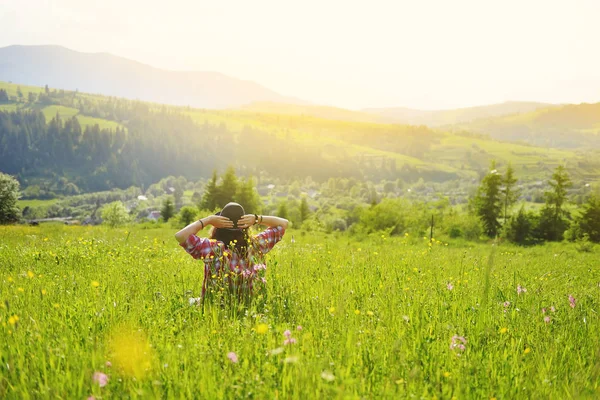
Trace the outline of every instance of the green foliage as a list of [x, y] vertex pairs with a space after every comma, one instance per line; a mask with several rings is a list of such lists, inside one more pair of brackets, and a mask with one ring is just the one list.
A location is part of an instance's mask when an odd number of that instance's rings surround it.
[[276, 213], [276, 215], [282, 218], [289, 219], [287, 203], [286, 201], [281, 201], [278, 206]]
[[306, 220], [310, 217], [311, 213], [306, 196], [303, 196], [301, 200], [300, 206], [299, 209], [299, 221], [300, 225]]
[[9, 224], [17, 222], [20, 217], [20, 211], [17, 205], [17, 203], [19, 196], [19, 192], [20, 186], [18, 181], [11, 176], [0, 172], [0, 224]]
[[543, 209], [541, 210], [537, 236], [548, 241], [560, 241], [569, 225], [568, 217], [569, 213], [564, 206], [567, 200], [567, 189], [572, 186], [570, 177], [564, 166], [559, 165], [555, 170], [549, 183], [551, 190], [545, 192], [545, 204]]
[[121, 226], [129, 222], [129, 215], [124, 205], [121, 201], [116, 201], [111, 203], [104, 206], [101, 211], [101, 216], [103, 223], [113, 228]]
[[532, 213], [526, 211], [522, 205], [517, 215], [513, 216], [504, 227], [504, 237], [511, 242], [521, 245], [531, 244], [533, 242], [538, 222], [538, 217]]
[[235, 196], [234, 197], [235, 201], [243, 206], [246, 213], [249, 214], [259, 214], [261, 211], [261, 200], [255, 187], [255, 183], [253, 177], [248, 177], [247, 179], [239, 181]]
[[172, 197], [167, 197], [164, 201], [161, 210], [161, 218], [166, 222], [170, 220], [175, 214], [175, 208]]
[[503, 199], [503, 205], [504, 223], [506, 224], [508, 218], [508, 214], [510, 209], [515, 203], [518, 199], [520, 194], [518, 190], [514, 187], [518, 181], [514, 174], [514, 170], [511, 164], [509, 163], [506, 170], [502, 180], [502, 185], [501, 191]]
[[181, 226], [184, 227], [186, 226], [197, 219], [198, 213], [198, 209], [195, 207], [189, 206], [185, 206], [180, 209], [178, 217]]
[[217, 200], [219, 197], [219, 188], [217, 184], [218, 178], [217, 171], [213, 170], [212, 178], [205, 187], [204, 193], [201, 202], [198, 207], [201, 209], [210, 210], [214, 210], [218, 208]]
[[587, 202], [583, 205], [583, 210], [581, 210], [581, 214], [574, 220], [570, 229], [570, 237], [572, 240], [582, 238], [585, 236], [590, 242], [600, 243], [600, 196], [593, 194], [589, 196], [589, 197]]
[[496, 237], [501, 226], [498, 220], [501, 214], [502, 208], [502, 199], [501, 188], [503, 181], [502, 175], [497, 172], [495, 162], [492, 162], [489, 173], [483, 178], [474, 199], [474, 206], [476, 214], [482, 221], [485, 234], [490, 237]]

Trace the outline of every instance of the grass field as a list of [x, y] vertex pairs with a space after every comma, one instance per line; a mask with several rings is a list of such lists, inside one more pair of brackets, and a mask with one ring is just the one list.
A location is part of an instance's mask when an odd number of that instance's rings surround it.
[[[177, 246], [170, 229], [115, 229], [45, 225], [38, 227], [0, 227], [0, 336], [0, 398], [152, 398], [436, 398], [440, 399], [593, 398], [600, 396], [600, 272], [597, 252], [579, 253], [574, 246], [561, 244], [530, 248], [436, 242], [431, 246], [424, 238], [375, 236], [360, 240], [342, 236], [309, 235], [290, 230], [268, 258], [266, 307], [237, 312], [230, 308], [190, 306], [189, 299], [201, 295], [202, 267]], [[297, 343], [284, 345], [286, 329]]]

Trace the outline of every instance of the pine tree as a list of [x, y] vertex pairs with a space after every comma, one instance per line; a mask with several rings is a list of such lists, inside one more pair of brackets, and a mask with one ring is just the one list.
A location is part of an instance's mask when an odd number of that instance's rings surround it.
[[217, 200], [219, 189], [217, 186], [218, 177], [216, 169], [215, 171], [214, 169], [211, 180], [207, 184], [201, 201], [198, 206], [200, 210], [215, 210], [217, 207]]
[[568, 211], [563, 208], [567, 200], [567, 189], [573, 185], [565, 166], [559, 165], [555, 170], [549, 183], [552, 189], [544, 194], [546, 202], [540, 214], [539, 233], [537, 235], [546, 240], [555, 241], [562, 240], [564, 233], [567, 228], [569, 215]]
[[515, 187], [517, 180], [514, 176], [514, 171], [511, 164], [509, 163], [506, 171], [502, 181], [503, 185], [502, 190], [503, 201], [504, 211], [504, 224], [506, 224], [508, 217], [508, 211], [511, 206], [516, 202], [519, 196], [519, 192]]
[[301, 202], [299, 210], [300, 223], [302, 223], [307, 219], [309, 218], [310, 214], [310, 209], [308, 203], [308, 202], [305, 196], [303, 196]]
[[244, 209], [247, 214], [256, 214], [260, 212], [260, 198], [256, 190], [253, 178], [249, 177], [244, 181], [239, 184], [237, 192], [235, 196], [235, 201], [242, 205]]
[[237, 191], [238, 183], [238, 179], [235, 174], [235, 169], [231, 166], [227, 168], [227, 169], [222, 179], [221, 185], [219, 185], [219, 189], [216, 204], [219, 207], [223, 207], [228, 203], [234, 200]]
[[161, 210], [161, 216], [166, 223], [170, 218], [174, 217], [175, 211], [173, 201], [170, 196], [163, 202], [163, 206]]
[[496, 169], [495, 161], [492, 161], [489, 173], [483, 179], [478, 189], [477, 194], [474, 200], [474, 205], [476, 214], [481, 220], [484, 228], [484, 232], [490, 237], [495, 237], [498, 233], [500, 226], [498, 219], [500, 217], [502, 208], [502, 201], [500, 189], [502, 184], [502, 177]]
[[288, 212], [287, 203], [286, 201], [282, 201], [279, 205], [276, 213], [279, 217], [287, 219], [288, 217]]
[[583, 235], [587, 234], [590, 241], [600, 243], [600, 197], [596, 195], [591, 195], [585, 204], [584, 209], [576, 222], [579, 232]]

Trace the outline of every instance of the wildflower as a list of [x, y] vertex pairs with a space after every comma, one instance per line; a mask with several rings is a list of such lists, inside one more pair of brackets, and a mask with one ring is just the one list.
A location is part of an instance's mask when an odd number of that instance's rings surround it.
[[547, 308], [542, 308], [542, 313], [545, 314], [547, 310], [545, 309]]
[[19, 320], [19, 319], [18, 315], [14, 315], [10, 317], [9, 316], [8, 323], [11, 325], [15, 325]]
[[505, 301], [503, 304], [504, 307], [507, 308], [509, 307], [511, 303], [509, 301]]
[[407, 315], [403, 315], [402, 317], [404, 321], [408, 323], [409, 321], [409, 317]]
[[289, 338], [284, 341], [284, 345], [287, 345], [294, 344], [298, 341], [294, 338], [290, 338], [292, 337]]
[[201, 300], [201, 297], [196, 297], [198, 298], [189, 298], [189, 300], [188, 300], [190, 307], [191, 305], [200, 304]]
[[98, 384], [101, 387], [103, 387], [107, 385], [109, 379], [107, 375], [101, 372], [95, 372], [93, 376], [93, 382]]
[[527, 348], [524, 350], [524, 354], [527, 354], [531, 352], [531, 349], [529, 348]]
[[282, 361], [287, 364], [288, 363], [294, 363], [298, 362], [298, 356], [289, 356], [291, 357], [287, 357]]
[[20, 287], [16, 290], [19, 292], [24, 292], [24, 289], [21, 287]]
[[101, 284], [97, 281], [92, 281], [91, 284], [92, 287], [99, 287], [100, 285]]
[[295, 239], [293, 235], [292, 234], [291, 242], [292, 244], [295, 243]]
[[569, 295], [569, 300], [570, 306], [571, 308], [575, 308], [576, 303], [576, 299], [571, 295]]
[[556, 310], [554, 306], [551, 306], [550, 309], [552, 312], [555, 312]]
[[33, 272], [32, 271], [28, 271], [27, 274], [27, 275], [29, 278], [33, 278], [35, 276]]
[[46, 295], [47, 293], [48, 292], [44, 289], [42, 289], [41, 292], [42, 295]]
[[299, 331], [302, 331], [303, 327], [300, 325], [298, 325], [296, 329]]
[[112, 363], [110, 361], [106, 361], [105, 363], [106, 367], [110, 368], [111, 366], [112, 368]]
[[503, 327], [499, 330], [500, 334], [504, 334], [509, 330], [505, 327]]
[[528, 290], [520, 285], [518, 285], [517, 288], [517, 294], [520, 295], [522, 293], [526, 293], [527, 291]]
[[545, 316], [544, 318], [544, 322], [546, 323], [550, 323], [551, 319], [549, 316]]
[[369, 316], [373, 316], [375, 314], [371, 311], [367, 311], [367, 315]]
[[96, 398], [92, 395], [91, 395], [86, 399], [89, 400], [96, 400]]
[[443, 376], [447, 378], [448, 377], [451, 375], [450, 373], [446, 371], [446, 372], [443, 373]]
[[287, 331], [283, 331], [285, 332], [283, 333], [286, 338], [290, 338], [291, 336], [291, 331], [289, 330], [285, 330]]
[[466, 348], [467, 341], [464, 337], [456, 335], [454, 335], [451, 339], [450, 349], [456, 352], [457, 356], [461, 356], [460, 355]]
[[354, 313], [357, 315], [360, 315], [361, 311], [360, 313], [360, 310], [356, 309]]
[[270, 354], [273, 355], [277, 355], [282, 353], [283, 351], [284, 353], [284, 349], [283, 347], [279, 347], [277, 348], [276, 348], [270, 351]]
[[8, 282], [13, 282], [13, 279], [10, 275], [7, 279]]
[[326, 381], [331, 382], [335, 380], [335, 376], [329, 371], [323, 371], [321, 374], [321, 378], [325, 380]]
[[238, 361], [238, 357], [235, 352], [230, 352], [227, 354], [227, 358], [233, 363], [237, 363]]
[[265, 334], [267, 333], [269, 328], [267, 324], [258, 324], [255, 329], [258, 334]]
[[451, 289], [452, 291], [454, 287], [452, 283], [448, 283], [447, 285], [447, 289], [451, 291]]
[[335, 311], [335, 307], [330, 307], [329, 309], [329, 313], [333, 314]]
[[262, 283], [264, 284], [268, 283], [267, 282], [266, 278], [262, 277], [260, 278]]
[[54, 303], [53, 306], [54, 308], [58, 308], [61, 306], [57, 303]]

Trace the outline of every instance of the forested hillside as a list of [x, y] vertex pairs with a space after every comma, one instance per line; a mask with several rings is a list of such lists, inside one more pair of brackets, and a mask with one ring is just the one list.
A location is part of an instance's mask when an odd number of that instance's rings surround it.
[[155, 104], [46, 88], [26, 87], [0, 83], [0, 170], [17, 176], [24, 187], [60, 181], [63, 193], [104, 190], [112, 188], [145, 187], [167, 176], [183, 176], [189, 179], [208, 178], [214, 169], [222, 170], [228, 165], [234, 165], [242, 175], [258, 175], [266, 171], [275, 178], [302, 179], [309, 177], [319, 182], [335, 177], [362, 179], [378, 182], [385, 179], [413, 182], [419, 180], [440, 182], [458, 179], [477, 180], [486, 170], [492, 158], [501, 166], [510, 161], [522, 180], [538, 180], [548, 176], [556, 165], [565, 163], [576, 179], [597, 179], [600, 163], [582, 153], [501, 142], [466, 132], [454, 134], [421, 126], [331, 120], [304, 115], [285, 115], [244, 110], [204, 110]]
[[470, 123], [456, 126], [457, 128], [487, 134], [496, 139], [510, 141], [522, 141], [538, 146], [560, 148], [600, 148], [600, 103], [590, 104], [584, 104], [573, 105], [573, 104], [541, 109], [527, 113], [477, 120]]

